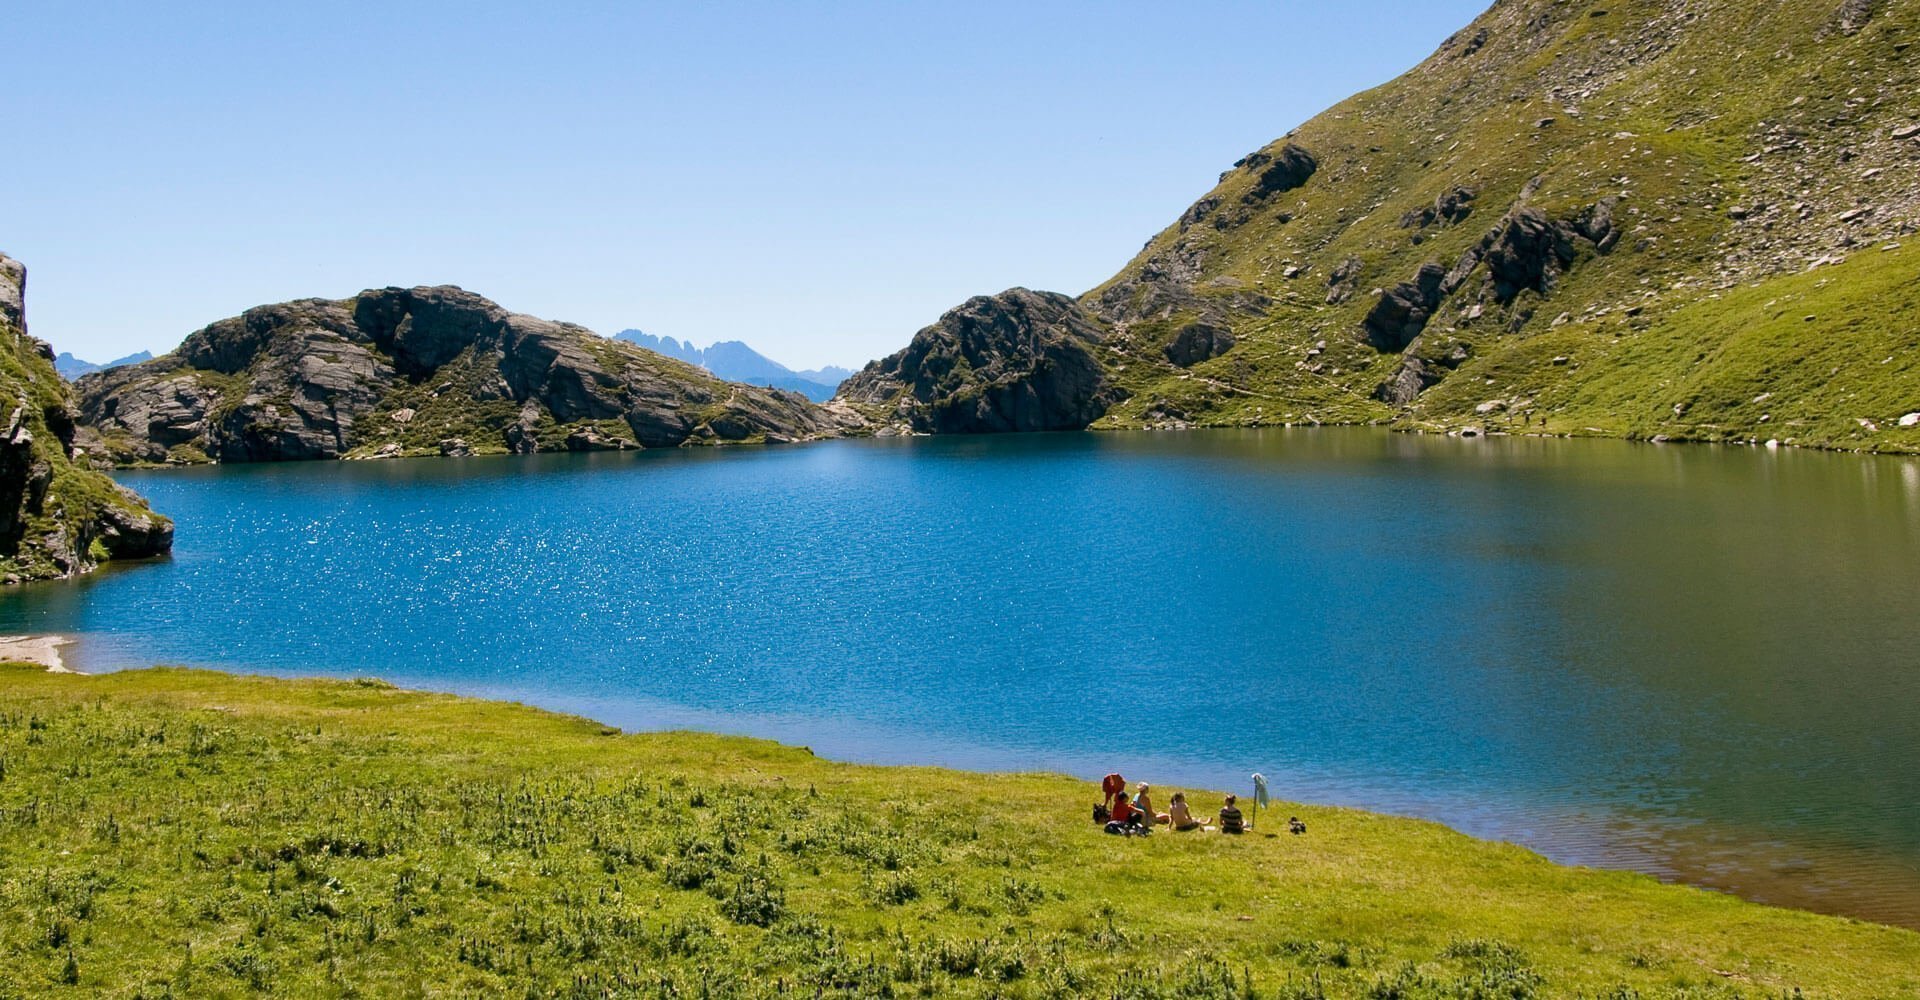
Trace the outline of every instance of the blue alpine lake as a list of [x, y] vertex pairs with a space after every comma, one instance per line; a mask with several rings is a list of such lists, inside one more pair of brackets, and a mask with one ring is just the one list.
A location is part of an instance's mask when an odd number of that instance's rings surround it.
[[[867, 440], [769, 448], [199, 468], [121, 474], [179, 524], [172, 558], [0, 595], [0, 632], [73, 634], [69, 663], [89, 672], [162, 663], [288, 675], [381, 676], [403, 685], [517, 699], [631, 728], [685, 727], [768, 736], [844, 759], [1099, 775], [1113, 770], [1161, 786], [1242, 790], [1259, 770], [1281, 798], [1424, 816], [1576, 863], [1631, 868], [1777, 902], [1920, 927], [1920, 461], [1800, 452], [1528, 439], [1467, 440], [1330, 429]], [[1061, 802], [1063, 822], [1094, 800]]]

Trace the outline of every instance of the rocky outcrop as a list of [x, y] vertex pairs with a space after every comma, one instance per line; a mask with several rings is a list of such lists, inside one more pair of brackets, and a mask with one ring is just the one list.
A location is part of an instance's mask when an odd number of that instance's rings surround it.
[[1243, 202], [1255, 202], [1305, 185], [1318, 169], [1318, 162], [1310, 152], [1288, 141], [1274, 154], [1255, 153], [1237, 162], [1236, 166], [1254, 173], [1254, 183], [1242, 197]]
[[1494, 299], [1502, 303], [1509, 303], [1524, 289], [1545, 294], [1551, 293], [1554, 278], [1574, 261], [1573, 235], [1570, 227], [1552, 221], [1536, 209], [1523, 208], [1512, 213], [1496, 234], [1485, 258]]
[[1443, 351], [1428, 350], [1421, 339], [1417, 338], [1405, 346], [1400, 362], [1388, 379], [1375, 388], [1374, 398], [1394, 406], [1407, 406], [1414, 402], [1420, 394], [1440, 382], [1446, 375], [1470, 359], [1472, 350], [1466, 343], [1453, 343]]
[[891, 432], [950, 433], [1068, 430], [1085, 428], [1122, 395], [1112, 383], [1097, 353], [1104, 337], [1099, 323], [1065, 295], [1015, 288], [997, 295], [974, 297], [916, 334], [906, 349], [858, 371], [841, 386], [837, 401], [865, 412]]
[[172, 545], [173, 523], [150, 510], [143, 499], [78, 461], [85, 455], [76, 445], [77, 428], [66, 385], [54, 368], [52, 348], [25, 332], [25, 267], [0, 254], [0, 414], [0, 541], [0, 582], [10, 583], [83, 574], [106, 560], [144, 558], [166, 553]]
[[1220, 325], [1204, 322], [1194, 322], [1182, 328], [1164, 350], [1164, 354], [1172, 364], [1185, 368], [1222, 355], [1235, 346], [1237, 341], [1230, 329]]
[[1843, 34], [1850, 36], [1856, 34], [1871, 21], [1883, 0], [1844, 0], [1833, 14], [1831, 25]]
[[853, 428], [845, 414], [830, 414], [794, 393], [722, 382], [698, 368], [575, 326], [512, 313], [480, 296], [452, 286], [372, 289], [345, 301], [310, 299], [259, 307], [190, 334], [174, 352], [151, 361], [84, 376], [77, 385], [82, 415], [119, 462], [253, 461], [665, 446], [752, 441], [793, 441], [833, 436]]
[[1328, 282], [1329, 289], [1325, 300], [1328, 305], [1343, 304], [1353, 293], [1357, 285], [1358, 278], [1364, 269], [1364, 263], [1359, 257], [1349, 256], [1338, 263], [1329, 271]]
[[1385, 352], [1400, 352], [1423, 331], [1429, 318], [1442, 299], [1442, 286], [1447, 274], [1446, 268], [1435, 262], [1427, 262], [1420, 267], [1414, 278], [1384, 292], [1361, 323], [1368, 342], [1378, 350]]
[[1448, 189], [1437, 196], [1433, 203], [1411, 211], [1402, 216], [1401, 228], [1423, 229], [1436, 224], [1452, 225], [1464, 222], [1472, 213], [1477, 192], [1469, 188], [1457, 186]]
[[26, 334], [24, 295], [26, 270], [23, 264], [5, 255], [0, 255], [0, 326], [8, 327], [18, 335]]

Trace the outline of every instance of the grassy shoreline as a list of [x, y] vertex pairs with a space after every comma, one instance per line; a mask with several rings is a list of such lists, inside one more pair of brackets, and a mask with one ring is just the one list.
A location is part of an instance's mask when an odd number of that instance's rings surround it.
[[294, 681], [171, 668], [61, 677], [17, 664], [0, 668], [0, 997], [57, 991], [128, 996], [529, 994], [534, 995], [835, 995], [1413, 997], [1920, 996], [1920, 933], [1764, 906], [1635, 874], [1561, 867], [1519, 847], [1476, 840], [1432, 823], [1335, 808], [1282, 806], [1308, 821], [1307, 837], [1105, 836], [1084, 818], [1093, 791], [1073, 778], [834, 763], [766, 741], [688, 733], [623, 734], [590, 721], [511, 704], [396, 689], [380, 682]]

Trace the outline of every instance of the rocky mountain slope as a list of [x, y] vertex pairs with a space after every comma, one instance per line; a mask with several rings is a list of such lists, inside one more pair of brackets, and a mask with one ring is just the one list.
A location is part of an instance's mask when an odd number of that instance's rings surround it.
[[724, 382], [697, 368], [575, 326], [511, 313], [492, 302], [455, 286], [371, 289], [345, 301], [311, 299], [259, 307], [191, 334], [176, 350], [152, 361], [84, 376], [77, 384], [82, 418], [115, 462], [130, 463], [355, 458], [660, 447], [693, 444], [794, 441], [833, 436], [860, 425], [852, 415], [823, 409], [792, 393]]
[[[1827, 447], [1920, 451], [1920, 327], [1920, 2], [1896, 0], [1502, 0], [1403, 77], [1347, 100], [1241, 160], [1116, 276], [1076, 301], [1097, 332], [1084, 338], [1114, 397], [1095, 427], [1390, 422], [1409, 428], [1793, 443]], [[842, 396], [887, 417], [893, 400], [853, 395]], [[974, 392], [976, 381], [960, 378], [944, 392]]]
[[0, 254], [0, 405], [5, 407], [0, 426], [0, 584], [63, 577], [85, 572], [110, 559], [137, 559], [168, 552], [174, 531], [170, 520], [151, 511], [144, 500], [76, 460], [75, 423], [67, 386], [54, 369], [51, 347], [27, 334], [25, 314], [25, 267], [11, 258]]
[[716, 342], [705, 348], [696, 347], [691, 341], [680, 341], [671, 336], [661, 337], [636, 329], [628, 329], [615, 334], [615, 338], [704, 368], [723, 379], [799, 392], [815, 402], [825, 402], [833, 397], [838, 386], [852, 372], [833, 367], [816, 370], [795, 371], [761, 354], [745, 343], [737, 340]]
[[883, 433], [960, 433], [1083, 429], [1121, 398], [1100, 358], [1104, 332], [1094, 319], [1066, 295], [1015, 288], [997, 295], [973, 298], [915, 335], [907, 349], [865, 367], [841, 384], [838, 399], [871, 415]]

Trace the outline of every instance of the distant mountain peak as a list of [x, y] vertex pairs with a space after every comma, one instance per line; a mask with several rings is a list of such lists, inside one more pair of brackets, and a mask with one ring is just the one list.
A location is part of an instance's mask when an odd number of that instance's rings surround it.
[[62, 352], [54, 360], [55, 368], [62, 377], [70, 381], [89, 373], [130, 364], [135, 364], [150, 360], [154, 356], [148, 351], [141, 351], [104, 363], [94, 363], [77, 358], [70, 353]]
[[716, 342], [703, 349], [669, 336], [661, 337], [636, 329], [627, 329], [616, 334], [614, 339], [632, 343], [670, 357], [700, 366], [722, 379], [797, 391], [816, 402], [823, 402], [833, 397], [840, 383], [852, 374], [851, 370], [830, 366], [815, 371], [797, 372], [761, 354], [741, 340], [729, 340]]

